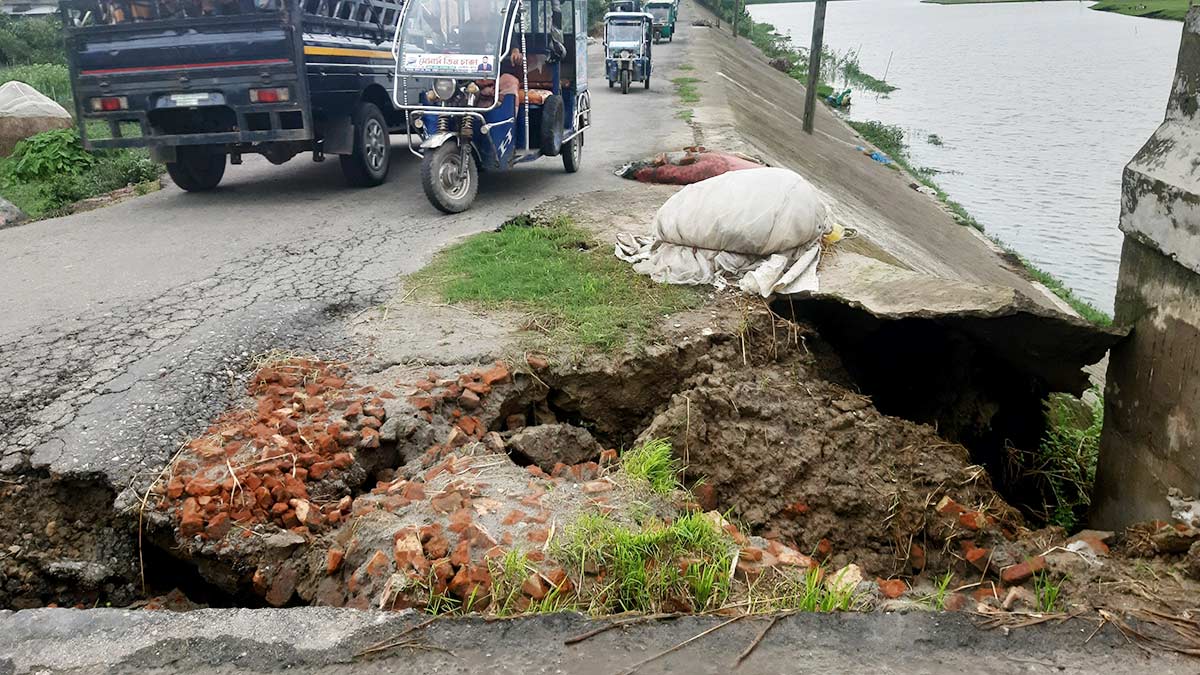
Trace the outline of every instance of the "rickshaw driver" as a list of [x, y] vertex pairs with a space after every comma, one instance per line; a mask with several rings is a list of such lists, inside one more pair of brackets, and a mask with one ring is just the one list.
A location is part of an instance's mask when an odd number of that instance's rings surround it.
[[[469, 16], [460, 29], [460, 44], [464, 53], [492, 54], [496, 50], [487, 42], [495, 33], [495, 27], [501, 24], [502, 18], [496, 10], [492, 0], [470, 0], [468, 4]], [[501, 97], [510, 93], [515, 95], [519, 92], [523, 57], [518, 47], [514, 46], [511, 51], [500, 59], [498, 88]]]

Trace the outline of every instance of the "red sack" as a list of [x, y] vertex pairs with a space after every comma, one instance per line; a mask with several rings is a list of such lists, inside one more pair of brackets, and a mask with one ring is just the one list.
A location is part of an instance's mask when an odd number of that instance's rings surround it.
[[701, 148], [689, 148], [683, 152], [663, 153], [633, 171], [631, 177], [629, 173], [623, 174], [641, 182], [681, 185], [692, 184], [731, 171], [755, 168], [762, 168], [761, 164], [739, 156], [720, 152], [708, 152]]

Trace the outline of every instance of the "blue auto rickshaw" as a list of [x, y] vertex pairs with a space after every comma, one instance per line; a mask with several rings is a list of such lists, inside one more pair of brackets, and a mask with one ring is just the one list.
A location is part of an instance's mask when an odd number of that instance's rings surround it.
[[651, 36], [653, 17], [647, 12], [610, 12], [605, 15], [605, 57], [606, 75], [610, 89], [619, 82], [623, 94], [627, 94], [632, 81], [641, 81], [646, 89], [650, 89], [651, 67]]
[[587, 86], [587, 0], [410, 0], [404, 4], [396, 30], [393, 49], [396, 59], [393, 93], [394, 103], [408, 115], [409, 149], [422, 158], [421, 183], [430, 202], [442, 212], [455, 213], [468, 209], [478, 193], [480, 171], [501, 172], [544, 156], [561, 156], [566, 172], [574, 173], [580, 168], [585, 130], [590, 126], [590, 98]]

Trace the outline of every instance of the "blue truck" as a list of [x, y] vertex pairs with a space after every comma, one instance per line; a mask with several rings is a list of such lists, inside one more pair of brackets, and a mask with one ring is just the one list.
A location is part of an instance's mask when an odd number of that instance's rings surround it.
[[280, 164], [309, 151], [316, 162], [335, 154], [350, 185], [372, 186], [385, 181], [391, 161], [389, 133], [404, 130], [405, 116], [391, 103], [391, 80], [395, 63], [390, 47], [403, 0], [64, 0], [60, 3], [77, 119], [86, 148], [145, 147], [166, 166], [174, 182], [187, 191], [207, 191], [219, 185], [228, 164], [240, 164], [244, 154], [260, 154], [274, 164]]

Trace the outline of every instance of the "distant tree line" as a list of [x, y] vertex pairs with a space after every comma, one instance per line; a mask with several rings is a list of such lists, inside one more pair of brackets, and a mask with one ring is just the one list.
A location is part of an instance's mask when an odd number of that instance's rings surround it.
[[35, 64], [66, 64], [61, 21], [57, 16], [15, 18], [7, 15], [0, 14], [0, 66]]

